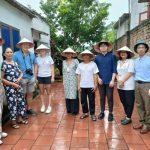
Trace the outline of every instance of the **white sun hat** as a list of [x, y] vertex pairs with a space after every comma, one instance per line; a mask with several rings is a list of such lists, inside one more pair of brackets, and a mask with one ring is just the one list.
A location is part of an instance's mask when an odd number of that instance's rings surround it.
[[29, 40], [25, 38], [22, 39], [22, 40], [18, 42], [16, 46], [19, 48], [22, 48], [22, 44], [27, 43], [29, 44], [29, 48], [32, 48], [34, 46], [33, 42], [32, 42]]
[[134, 52], [126, 46], [125, 46], [121, 48], [116, 51], [116, 53], [119, 57], [119, 52], [124, 51], [129, 52], [133, 58], [134, 54]]
[[70, 48], [65, 49], [61, 54], [61, 56], [66, 57], [66, 53], [72, 53], [74, 55], [71, 57], [76, 57], [77, 56], [76, 52], [69, 47]]
[[49, 48], [43, 44], [42, 44], [36, 48], [36, 51], [38, 54], [39, 50], [45, 50], [50, 51], [50, 48]]
[[95, 57], [95, 55], [91, 52], [89, 50], [85, 50], [78, 55], [78, 59], [83, 60], [83, 54], [89, 54], [91, 58], [92, 61]]

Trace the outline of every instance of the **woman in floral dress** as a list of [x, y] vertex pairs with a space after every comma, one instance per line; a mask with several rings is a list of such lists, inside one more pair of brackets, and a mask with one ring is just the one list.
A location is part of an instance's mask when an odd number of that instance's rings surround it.
[[12, 127], [16, 129], [20, 127], [19, 126], [17, 123], [21, 123], [26, 124], [29, 122], [27, 120], [23, 120], [23, 117], [26, 116], [25, 100], [24, 98], [23, 91], [20, 85], [20, 81], [22, 78], [22, 74], [18, 66], [12, 59], [13, 51], [9, 48], [8, 48], [3, 52], [3, 56], [5, 57], [3, 62], [2, 65], [1, 69], [2, 73], [2, 81], [4, 85], [6, 96], [8, 103], [8, 108], [10, 112], [10, 118], [12, 122]]
[[74, 59], [72, 58], [77, 56], [75, 52], [70, 48], [68, 48], [62, 52], [62, 56], [63, 56], [67, 59], [63, 61], [63, 81], [64, 89], [66, 104], [67, 113], [73, 113], [71, 114], [75, 115], [79, 113], [79, 102], [77, 90], [77, 77], [75, 72], [79, 63], [77, 59]]

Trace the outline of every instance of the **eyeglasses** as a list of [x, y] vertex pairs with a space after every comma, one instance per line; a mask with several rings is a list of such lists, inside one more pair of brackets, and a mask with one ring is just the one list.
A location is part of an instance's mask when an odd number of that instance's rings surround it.
[[145, 46], [140, 46], [142, 47], [137, 47], [137, 49], [145, 49]]

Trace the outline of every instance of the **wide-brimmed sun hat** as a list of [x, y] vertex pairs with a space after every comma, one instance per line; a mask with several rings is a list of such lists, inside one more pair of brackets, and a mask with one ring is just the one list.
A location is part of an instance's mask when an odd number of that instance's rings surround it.
[[137, 49], [138, 45], [143, 44], [141, 45], [145, 45], [146, 49], [147, 49], [146, 52], [147, 53], [149, 49], [148, 43], [147, 45], [144, 40], [138, 40], [135, 46], [134, 45], [134, 50], [137, 54]]
[[95, 55], [91, 52], [89, 50], [85, 50], [78, 55], [78, 59], [83, 60], [83, 55], [85, 54], [89, 54], [92, 61], [95, 57]]
[[3, 45], [5, 41], [4, 40], [3, 38], [0, 38], [0, 45]]
[[125, 46], [121, 48], [116, 51], [116, 53], [119, 57], [119, 53], [123, 51], [130, 53], [131, 57], [135, 56], [134, 55], [134, 52], [126, 46]]
[[100, 46], [100, 45], [105, 44], [108, 46], [108, 51], [110, 51], [112, 47], [112, 44], [110, 42], [106, 41], [101, 41], [97, 43], [94, 47], [95, 51], [99, 53], [100, 53], [100, 48], [99, 50]]
[[49, 48], [43, 44], [42, 44], [36, 48], [36, 52], [39, 53], [39, 50], [46, 50], [48, 53], [50, 50], [50, 48]]
[[75, 51], [69, 47], [70, 48], [65, 49], [61, 54], [61, 56], [66, 57], [66, 53], [72, 53], [72, 57], [76, 57], [77, 55]]
[[22, 44], [28, 43], [29, 44], [29, 48], [32, 48], [34, 46], [33, 42], [32, 42], [29, 40], [25, 38], [22, 39], [22, 40], [18, 42], [16, 46], [19, 48], [22, 48]]

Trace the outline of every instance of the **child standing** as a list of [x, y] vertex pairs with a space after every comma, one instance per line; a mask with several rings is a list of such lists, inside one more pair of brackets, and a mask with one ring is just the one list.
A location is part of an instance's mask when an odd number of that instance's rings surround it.
[[[93, 121], [96, 121], [95, 110], [95, 93], [97, 86], [97, 77], [98, 69], [96, 63], [92, 61], [95, 57], [93, 53], [92, 53], [88, 50], [86, 50], [79, 54], [78, 58], [81, 60], [83, 60], [83, 62], [79, 64], [77, 68], [76, 73], [78, 76], [78, 89], [81, 93], [81, 101], [83, 114], [80, 117], [80, 119], [84, 119], [84, 118], [88, 117], [88, 113], [90, 109], [90, 114]], [[89, 109], [88, 106], [87, 97], [88, 95], [89, 103]]]

